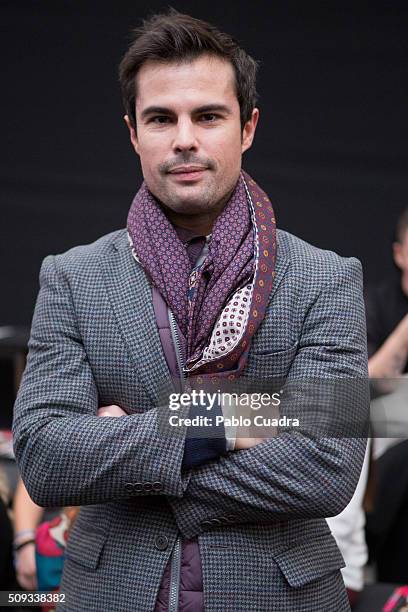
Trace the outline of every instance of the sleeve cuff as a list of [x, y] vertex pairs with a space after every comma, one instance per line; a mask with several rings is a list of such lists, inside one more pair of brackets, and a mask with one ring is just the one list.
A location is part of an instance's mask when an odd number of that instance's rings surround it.
[[[182, 469], [190, 469], [198, 466], [211, 460], [218, 459], [219, 456], [226, 454], [228, 448], [228, 444], [225, 435], [224, 424], [216, 425], [216, 416], [222, 414], [221, 406], [216, 404], [211, 412], [212, 421], [212, 425], [204, 428], [208, 433], [208, 437], [202, 437], [203, 428], [198, 426], [190, 426], [187, 430], [182, 465]], [[202, 415], [203, 411], [203, 406], [191, 406], [189, 414], [189, 418]]]
[[[236, 435], [236, 427], [237, 426], [226, 424], [224, 420], [224, 426], [226, 439], [226, 443], [227, 451], [232, 451], [235, 449]], [[236, 409], [236, 404], [231, 397], [229, 404], [226, 404], [221, 401], [221, 409], [224, 419], [231, 419], [231, 417], [235, 415]]]

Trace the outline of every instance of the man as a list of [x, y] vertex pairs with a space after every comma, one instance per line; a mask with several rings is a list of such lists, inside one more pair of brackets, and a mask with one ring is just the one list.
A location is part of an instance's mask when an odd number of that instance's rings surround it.
[[[398, 271], [382, 282], [368, 289], [366, 299], [369, 372], [373, 382], [374, 393], [383, 397], [373, 404], [374, 428], [378, 436], [374, 441], [374, 454], [376, 461], [375, 493], [372, 508], [367, 517], [367, 538], [371, 559], [375, 560], [378, 581], [390, 583], [406, 583], [408, 579], [406, 556], [408, 541], [408, 531], [406, 518], [408, 507], [408, 446], [407, 440], [408, 422], [406, 414], [407, 393], [406, 376], [408, 369], [408, 209], [404, 209], [397, 222], [393, 246], [393, 259]], [[389, 437], [383, 438], [384, 432]]]
[[371, 378], [396, 378], [407, 371], [408, 349], [408, 208], [400, 216], [397, 223], [393, 248], [393, 258], [399, 272], [377, 286], [370, 288], [367, 293], [367, 324], [369, 363], [369, 370]]
[[[236, 436], [222, 423], [206, 429], [186, 421], [169, 434], [169, 381], [171, 376], [191, 393], [251, 377], [265, 383], [278, 376], [294, 382], [303, 378], [356, 379], [367, 376], [365, 324], [360, 263], [318, 249], [276, 228], [272, 207], [266, 194], [241, 169], [242, 153], [252, 145], [259, 114], [256, 107], [255, 62], [226, 34], [201, 21], [171, 11], [145, 22], [121, 63], [120, 75], [130, 139], [140, 159], [145, 181], [133, 200], [126, 229], [44, 261], [40, 276], [41, 287], [34, 317], [27, 368], [15, 408], [15, 450], [25, 483], [34, 501], [42, 505], [82, 505], [69, 539], [61, 589], [66, 595], [65, 610], [108, 610], [224, 612], [271, 610], [349, 610], [340, 570], [344, 564], [324, 517], [339, 513], [350, 500], [359, 476], [365, 449], [364, 437], [320, 437], [307, 428], [283, 431], [274, 438], [239, 429]], [[365, 406], [351, 398], [348, 408], [358, 419], [365, 420]], [[196, 405], [180, 403], [179, 418], [200, 415]], [[331, 403], [329, 417], [348, 415]], [[220, 417], [227, 408], [221, 400], [212, 409]]]

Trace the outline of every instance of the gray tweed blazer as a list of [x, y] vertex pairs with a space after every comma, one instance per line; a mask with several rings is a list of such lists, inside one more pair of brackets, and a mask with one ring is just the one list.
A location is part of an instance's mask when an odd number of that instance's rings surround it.
[[[41, 506], [82, 505], [69, 539], [61, 589], [66, 595], [66, 603], [57, 608], [74, 612], [97, 611], [152, 612], [162, 575], [177, 535], [187, 538], [198, 536], [203, 570], [205, 611], [209, 612], [312, 611], [339, 612], [349, 609], [340, 569], [345, 564], [324, 518], [339, 513], [351, 499], [360, 474], [366, 443], [365, 437], [324, 437], [288, 433], [244, 451], [234, 452], [192, 470], [180, 472], [186, 431], [180, 426], [178, 435], [164, 435], [158, 423], [168, 408], [160, 404], [159, 391], [169, 378], [152, 307], [151, 288], [142, 267], [132, 258], [125, 230], [116, 231], [92, 243], [44, 260], [40, 275], [40, 290], [34, 314], [27, 365], [16, 402], [13, 428], [15, 453], [23, 479], [32, 499]], [[246, 370], [251, 376], [266, 379], [272, 376], [363, 379], [367, 377], [366, 338], [361, 266], [358, 260], [318, 249], [283, 231], [278, 231], [276, 278], [266, 316], [254, 338]], [[116, 419], [96, 417], [97, 407], [111, 404], [125, 407], [130, 416]], [[355, 417], [366, 419], [369, 402], [360, 400], [348, 405]], [[333, 416], [348, 408], [332, 403]]]

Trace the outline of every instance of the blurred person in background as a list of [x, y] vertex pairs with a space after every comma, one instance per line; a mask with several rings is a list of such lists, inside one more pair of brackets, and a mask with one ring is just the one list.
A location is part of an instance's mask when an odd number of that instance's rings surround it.
[[365, 515], [363, 507], [363, 501], [367, 485], [370, 455], [370, 444], [367, 444], [365, 457], [359, 481], [353, 496], [346, 508], [339, 514], [326, 520], [343, 556], [346, 566], [341, 570], [349, 599], [351, 608], [356, 605], [364, 588], [364, 568], [368, 559], [368, 550], [365, 535]]
[[[17, 484], [13, 505], [14, 515], [14, 544], [15, 566], [18, 582], [25, 590], [58, 591], [62, 575], [65, 551], [70, 529], [74, 522], [79, 509], [75, 507], [69, 507], [44, 513], [44, 509], [33, 502], [21, 478]], [[41, 609], [50, 612], [54, 609], [54, 605], [43, 605]], [[52, 514], [48, 520], [44, 520], [44, 514]]]
[[[368, 288], [366, 294], [367, 332], [370, 377], [375, 380], [375, 396], [394, 390], [392, 381], [408, 371], [408, 207], [400, 216], [397, 223], [393, 245], [393, 257], [396, 268], [395, 273], [379, 284]], [[405, 566], [406, 541], [404, 537], [405, 526], [408, 522], [407, 489], [408, 477], [408, 447], [397, 438], [389, 438], [381, 442], [381, 452], [378, 451], [379, 440], [373, 439], [378, 463], [370, 465], [370, 486], [374, 486], [373, 506], [368, 513], [367, 530], [372, 558], [377, 561], [377, 578], [380, 582], [405, 583], [408, 577]], [[355, 606], [364, 587], [364, 569], [369, 557], [365, 533], [366, 523], [363, 501], [368, 479], [370, 460], [370, 445], [368, 445], [360, 479], [352, 499], [343, 512], [327, 521], [346, 562], [346, 567], [342, 571], [351, 606]], [[385, 451], [393, 445], [399, 445], [391, 452]]]
[[[396, 273], [374, 286], [368, 287], [366, 294], [367, 331], [369, 364], [369, 374], [373, 381], [374, 397], [381, 397], [376, 401], [381, 413], [379, 428], [373, 441], [373, 449], [375, 460], [373, 474], [373, 500], [371, 509], [367, 514], [366, 534], [371, 560], [376, 562], [377, 581], [398, 584], [408, 584], [408, 443], [405, 439], [408, 435], [408, 397], [405, 377], [408, 372], [408, 208], [406, 208], [397, 221], [394, 241], [392, 247]], [[375, 419], [372, 426], [376, 429]], [[385, 424], [386, 429], [381, 433]]]
[[14, 497], [13, 507], [14, 513], [14, 537], [15, 563], [17, 578], [20, 585], [27, 590], [37, 590], [37, 585], [36, 559], [35, 548], [35, 537], [36, 529], [40, 522], [44, 512], [43, 508], [34, 503], [31, 499], [23, 482], [20, 477], [17, 485]]
[[373, 378], [393, 378], [407, 372], [408, 360], [408, 209], [407, 207], [398, 219], [393, 246], [393, 258], [398, 272], [377, 285], [368, 288], [366, 295], [367, 335], [368, 345], [369, 367], [369, 375]]
[[7, 477], [1, 465], [0, 467], [0, 556], [0, 590], [12, 590], [18, 588], [15, 573], [13, 561], [13, 530], [11, 516], [9, 509], [10, 503], [10, 489]]

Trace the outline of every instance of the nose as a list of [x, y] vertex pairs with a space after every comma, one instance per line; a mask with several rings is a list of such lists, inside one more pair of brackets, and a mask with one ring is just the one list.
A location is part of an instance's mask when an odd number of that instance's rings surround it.
[[195, 131], [194, 125], [190, 118], [182, 119], [180, 117], [177, 123], [176, 128], [173, 144], [173, 149], [175, 153], [179, 153], [185, 151], [196, 151], [198, 148], [198, 144]]

